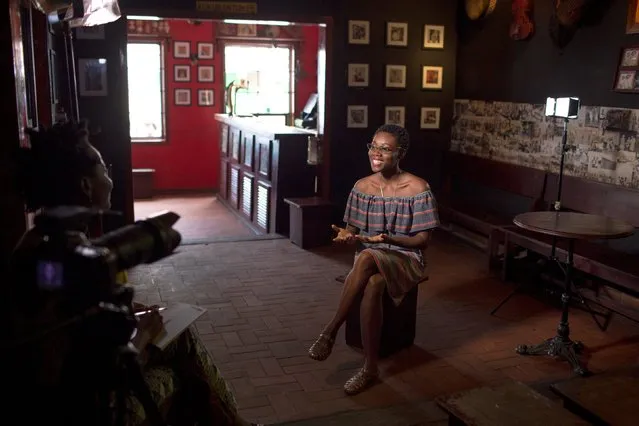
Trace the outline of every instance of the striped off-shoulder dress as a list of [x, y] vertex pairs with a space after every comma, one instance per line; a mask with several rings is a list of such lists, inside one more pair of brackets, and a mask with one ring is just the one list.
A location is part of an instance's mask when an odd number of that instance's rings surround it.
[[[378, 195], [366, 194], [353, 187], [348, 199], [344, 216], [344, 222], [359, 229], [361, 235], [373, 236], [382, 233], [386, 233], [392, 236], [412, 236], [422, 231], [430, 230], [439, 226], [439, 221], [435, 199], [430, 189], [414, 196], [406, 197], [385, 197]], [[386, 283], [386, 288], [394, 303], [398, 305], [408, 291], [426, 278], [426, 262], [420, 249], [410, 249], [387, 244], [373, 244], [363, 243], [358, 248], [355, 259], [365, 251], [372, 255], [382, 276]]]

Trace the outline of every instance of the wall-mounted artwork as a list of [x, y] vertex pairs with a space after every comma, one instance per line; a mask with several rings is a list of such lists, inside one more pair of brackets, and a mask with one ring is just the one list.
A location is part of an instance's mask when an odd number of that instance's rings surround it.
[[628, 8], [626, 28], [626, 34], [630, 34], [639, 33], [639, 0], [628, 0]]
[[173, 54], [174, 58], [181, 59], [186, 58], [186, 59], [190, 58], [190, 42], [186, 41], [175, 41], [173, 45]]
[[443, 85], [443, 67], [439, 66], [422, 66], [422, 89], [435, 90], [442, 89]]
[[[543, 104], [531, 104], [469, 100], [456, 100], [451, 140], [451, 150], [507, 163], [544, 170], [556, 173], [559, 167], [563, 127], [562, 120], [545, 117]], [[577, 119], [572, 121], [568, 129], [567, 150], [565, 158], [565, 173], [569, 175], [639, 189], [639, 109], [627, 109], [582, 105]]]
[[237, 27], [237, 35], [240, 37], [256, 37], [257, 35], [257, 25], [255, 24], [239, 24]]
[[352, 63], [348, 65], [348, 87], [369, 87], [369, 64], [360, 64]]
[[207, 65], [203, 66], [198, 66], [198, 82], [214, 82], [214, 66], [210, 65]]
[[406, 65], [386, 65], [386, 69], [385, 88], [406, 88]]
[[386, 46], [402, 47], [406, 47], [408, 44], [408, 24], [406, 23], [388, 22], [386, 30]]
[[213, 89], [199, 89], [198, 92], [198, 106], [213, 106], [214, 104], [214, 93]]
[[191, 78], [190, 73], [191, 69], [190, 65], [174, 65], [174, 81], [179, 82], [190, 82]]
[[444, 49], [444, 34], [445, 26], [424, 25], [424, 31], [423, 48], [428, 49]]
[[370, 44], [370, 21], [353, 20], [348, 21], [348, 44]]
[[177, 106], [190, 106], [191, 104], [191, 91], [192, 90], [188, 89], [178, 88], [180, 89], [175, 89], [174, 94], [174, 104]]
[[213, 59], [214, 57], [214, 47], [213, 43], [205, 42], [198, 42], [197, 46], [198, 52], [197, 51], [198, 59]]
[[422, 107], [420, 115], [420, 129], [440, 129], [440, 108], [436, 107]]
[[368, 107], [365, 105], [349, 105], [347, 108], [347, 128], [368, 128]]
[[79, 95], [84, 97], [95, 96], [108, 96], [107, 79], [107, 59], [100, 59], [79, 59], [77, 73], [78, 73]]
[[639, 93], [639, 45], [622, 49], [614, 85], [614, 90], [619, 92], [634, 93]]
[[401, 106], [386, 106], [385, 109], [385, 124], [392, 124], [404, 127], [405, 125], [405, 107]]

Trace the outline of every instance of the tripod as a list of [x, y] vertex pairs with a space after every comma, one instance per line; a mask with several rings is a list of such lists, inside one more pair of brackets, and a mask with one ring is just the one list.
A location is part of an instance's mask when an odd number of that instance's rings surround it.
[[[599, 328], [603, 331], [607, 329], [610, 318], [608, 315], [597, 312], [591, 307], [574, 284], [572, 280], [572, 274], [569, 275], [567, 269], [557, 256], [557, 246], [558, 238], [554, 235], [552, 238], [551, 252], [549, 258], [560, 269], [563, 276], [570, 278], [570, 282], [564, 284], [572, 287], [576, 290], [574, 294], [567, 293], [562, 294], [562, 303], [569, 303], [571, 300], [563, 300], [567, 297], [570, 299], [572, 295], [576, 296], [579, 302], [591, 316]], [[561, 204], [565, 164], [565, 155], [568, 150], [567, 142], [568, 136], [568, 128], [569, 118], [563, 117], [563, 128], [562, 139], [560, 149], [560, 161], [557, 186], [557, 193], [556, 200], [553, 204], [552, 209], [557, 212], [561, 212]], [[515, 295], [521, 291], [523, 284], [519, 283], [513, 291], [509, 294], [490, 312], [492, 316]], [[597, 315], [607, 316], [606, 320], [603, 324], [598, 320]], [[569, 250], [569, 257], [572, 258], [571, 250]], [[503, 255], [507, 256], [508, 252]]]

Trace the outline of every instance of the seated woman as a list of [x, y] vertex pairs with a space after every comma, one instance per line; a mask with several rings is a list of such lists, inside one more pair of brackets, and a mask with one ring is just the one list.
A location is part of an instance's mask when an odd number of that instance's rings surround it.
[[409, 135], [403, 127], [392, 125], [383, 125], [375, 132], [372, 142], [368, 144], [368, 154], [373, 174], [358, 181], [351, 191], [344, 216], [345, 228], [333, 227], [338, 233], [334, 241], [358, 244], [353, 267], [346, 278], [336, 314], [309, 349], [310, 358], [321, 361], [330, 355], [339, 328], [343, 324], [356, 297], [363, 292], [360, 314], [361, 320], [361, 333], [365, 359], [364, 367], [347, 381], [344, 387], [345, 392], [350, 395], [357, 394], [375, 382], [378, 376], [378, 355], [383, 314], [382, 296], [386, 291], [398, 306], [405, 294], [426, 277], [424, 256], [430, 237], [431, 230], [437, 227], [439, 222], [434, 198], [427, 181], [399, 169], [399, 162], [407, 153], [409, 146]]
[[[185, 419], [200, 425], [250, 425], [238, 415], [234, 398], [194, 329], [189, 329], [162, 352], [148, 345], [162, 330], [162, 318], [156, 310], [141, 317], [132, 343], [139, 349], [144, 378], [154, 401], [164, 415], [170, 412], [177, 415], [176, 424], [185, 424]], [[79, 205], [104, 209], [110, 209], [110, 197], [113, 185], [104, 162], [98, 150], [90, 144], [86, 125], [78, 125], [68, 122], [60, 122], [48, 130], [30, 130], [31, 149], [22, 150], [22, 187], [28, 211], [35, 212], [43, 208], [64, 205]], [[8, 294], [11, 299], [14, 334], [20, 334], [60, 320], [51, 302], [39, 303], [34, 277], [34, 257], [39, 245], [43, 242], [43, 236], [34, 228], [25, 234], [15, 250], [12, 260], [12, 284]], [[59, 377], [64, 356], [65, 340], [59, 337], [48, 346], [42, 342], [28, 357], [31, 362], [22, 362], [26, 369], [31, 369], [32, 384], [53, 385]], [[130, 395], [127, 399], [127, 425], [148, 424], [148, 415], [136, 396]], [[37, 407], [42, 401], [32, 401]]]

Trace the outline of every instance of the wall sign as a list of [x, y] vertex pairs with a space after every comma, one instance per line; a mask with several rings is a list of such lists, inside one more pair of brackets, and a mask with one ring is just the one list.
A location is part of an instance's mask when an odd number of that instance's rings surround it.
[[196, 10], [201, 11], [219, 13], [227, 13], [250, 14], [257, 14], [257, 3], [253, 2], [242, 2], [220, 1], [203, 1], [196, 1]]

